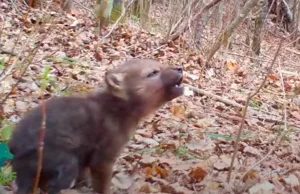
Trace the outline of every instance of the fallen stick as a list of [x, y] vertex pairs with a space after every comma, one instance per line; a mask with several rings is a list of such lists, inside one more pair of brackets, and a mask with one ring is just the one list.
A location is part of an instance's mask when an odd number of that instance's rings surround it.
[[225, 104], [234, 106], [239, 108], [243, 108], [245, 106], [243, 105], [242, 105], [234, 101], [228, 99], [224, 97], [219, 96], [207, 91], [201, 89], [187, 84], [184, 84], [185, 86], [189, 88], [196, 93], [199, 94], [210, 97], [218, 101], [225, 103]]
[[1, 49], [0, 50], [0, 54], [5, 54], [13, 56], [15, 56], [17, 55], [13, 52]]

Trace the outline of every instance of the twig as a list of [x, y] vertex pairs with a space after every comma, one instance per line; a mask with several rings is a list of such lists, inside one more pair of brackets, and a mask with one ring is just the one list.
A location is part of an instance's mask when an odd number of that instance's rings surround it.
[[173, 33], [178, 26], [184, 22], [182, 21], [187, 13], [189, 9], [190, 6], [196, 2], [198, 3], [196, 4], [200, 3], [196, 1], [198, 0], [193, 0], [195, 1], [189, 1], [187, 5], [186, 5], [182, 11], [181, 17], [180, 17], [176, 23], [172, 26], [171, 25], [170, 32], [169, 31], [168, 36]]
[[96, 19], [96, 14], [91, 10], [87, 7], [85, 6], [80, 2], [76, 0], [72, 0], [79, 5], [81, 7], [92, 14], [94, 18], [95, 17]]
[[[16, 62], [15, 65], [11, 65], [10, 67], [4, 69], [0, 74], [0, 82], [5, 79], [6, 75], [8, 75], [13, 69], [16, 65]], [[16, 47], [21, 37], [21, 32], [20, 32], [17, 37], [16, 41], [11, 51], [13, 54], [14, 52]], [[28, 42], [25, 42], [27, 43], [23, 44], [23, 48], [26, 47]], [[10, 61], [13, 56], [14, 55], [10, 55], [9, 59], [7, 60]], [[18, 56], [19, 59], [20, 55], [20, 53]], [[24, 52], [19, 52], [22, 53]], [[6, 73], [7, 72], [9, 73]]]
[[221, 51], [219, 52], [225, 53], [231, 55], [235, 55], [236, 56], [248, 58], [257, 60], [263, 62], [267, 62], [267, 63], [271, 61], [272, 60], [267, 60], [256, 58], [258, 57], [253, 57], [241, 54], [237, 53], [234, 53], [225, 51]]
[[183, 84], [187, 87], [188, 87], [195, 92], [199, 94], [207, 96], [212, 98], [216, 100], [224, 103], [228, 105], [231, 105], [236, 107], [243, 108], [244, 106], [231, 100], [225, 98], [214, 94], [209, 92], [193, 86], [187, 84]]
[[13, 56], [16, 56], [16, 54], [10, 51], [5, 50], [1, 49], [0, 50], [0, 54], [5, 54]]
[[245, 107], [243, 110], [243, 114], [242, 120], [239, 127], [236, 142], [235, 140], [234, 150], [230, 166], [228, 173], [227, 180], [228, 184], [230, 181], [231, 175], [233, 167], [234, 162], [237, 155], [238, 148], [238, 144], [240, 140], [242, 132], [243, 127], [245, 122], [245, 119], [246, 115], [250, 100], [256, 95], [258, 94], [265, 84], [265, 83], [268, 78], [267, 74], [268, 75], [271, 71], [279, 54], [280, 49], [281, 51], [282, 44], [284, 39], [282, 38], [279, 45], [272, 62], [268, 68], [267, 69], [266, 75], [260, 86], [259, 87], [253, 94], [249, 94], [249, 95], [246, 102]]
[[[280, 142], [288, 130], [287, 127], [287, 111], [286, 98], [286, 94], [283, 81], [283, 76], [281, 71], [279, 71], [280, 73], [280, 81], [283, 92], [284, 100], [284, 118], [283, 120], [284, 124], [284, 129], [282, 133], [280, 135], [275, 141], [275, 144], [270, 148], [268, 153], [262, 158], [253, 165], [244, 173], [242, 177], [243, 177], [251, 170], [256, 166], [260, 164], [263, 161], [269, 157], [274, 151], [277, 147]], [[280, 63], [279, 65], [280, 69], [281, 69]]]
[[[200, 19], [202, 15], [205, 11], [207, 11], [211, 8], [217, 4], [221, 1], [223, 0], [213, 0], [212, 2], [206, 5], [196, 14], [192, 17], [191, 21], [195, 20], [199, 17]], [[175, 33], [169, 37], [169, 40], [175, 41], [174, 40], [176, 39], [188, 29], [188, 27], [189, 21], [185, 23], [183, 27], [182, 27]], [[168, 40], [165, 41], [167, 44]]]
[[25, 74], [28, 68], [32, 62], [38, 50], [38, 49], [41, 45], [40, 43], [32, 52], [32, 53], [28, 55], [31, 56], [28, 63], [26, 65], [23, 71], [19, 77], [19, 79], [17, 81], [12, 87], [9, 93], [7, 93], [7, 95], [1, 100], [0, 105], [3, 105], [10, 95], [12, 92], [13, 94], [13, 92], [18, 85], [21, 80], [21, 79]]
[[[42, 41], [33, 49], [32, 49], [28, 56], [29, 60], [20, 76], [19, 75], [19, 79], [17, 81], [12, 87], [9, 93], [1, 100], [0, 105], [3, 105], [10, 95], [18, 85], [21, 80], [21, 77], [23, 77], [27, 71], [27, 70], [32, 62], [38, 51], [38, 50], [42, 44], [44, 42]], [[46, 33], [45, 33], [42, 40], [44, 40], [47, 35]]]
[[148, 52], [138, 55], [135, 57], [134, 58], [145, 56], [149, 54], [153, 53], [153, 52], [163, 48], [167, 46], [166, 44], [163, 44], [161, 45], [156, 48], [155, 48], [152, 50]]
[[37, 193], [39, 182], [40, 177], [41, 173], [43, 159], [42, 155], [43, 155], [44, 144], [44, 140], [46, 128], [46, 101], [44, 100], [42, 100], [41, 108], [42, 114], [41, 128], [39, 132], [38, 150], [38, 154], [37, 169], [34, 185], [33, 190], [33, 194], [37, 194]]

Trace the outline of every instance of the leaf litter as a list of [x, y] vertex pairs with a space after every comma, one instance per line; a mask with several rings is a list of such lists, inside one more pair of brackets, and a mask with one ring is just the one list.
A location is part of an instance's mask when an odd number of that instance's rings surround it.
[[[299, 94], [298, 90], [300, 81], [299, 74], [284, 73], [284, 87], [290, 98], [287, 110], [289, 131], [284, 140], [271, 156], [253, 168], [242, 178], [243, 174], [259, 160], [267, 154], [276, 137], [282, 130], [282, 124], [278, 123], [283, 117], [282, 109], [284, 101], [278, 69], [272, 75], [268, 75], [268, 83], [261, 93], [250, 104], [251, 108], [246, 118], [246, 124], [239, 147], [238, 157], [234, 163], [234, 176], [231, 184], [225, 183], [231, 160], [233, 145], [241, 118], [241, 112], [237, 109], [216, 101], [206, 96], [200, 96], [190, 90], [186, 91], [186, 95], [174, 100], [163, 107], [141, 124], [119, 158], [115, 167], [115, 175], [112, 181], [114, 191], [120, 193], [235, 193], [246, 191], [250, 193], [300, 193], [300, 180], [299, 165], [300, 160], [299, 137]], [[163, 39], [159, 36], [134, 27], [118, 26], [111, 35], [99, 45], [99, 39], [94, 33], [92, 20], [80, 10], [76, 10], [76, 15], [60, 15], [55, 11], [50, 13], [54, 23], [49, 32], [44, 28], [39, 28], [39, 36], [48, 33], [45, 39], [31, 42], [24, 49], [20, 43], [16, 45], [15, 52], [29, 53], [35, 43], [42, 40], [42, 45], [21, 81], [3, 106], [3, 115], [11, 122], [16, 123], [27, 110], [38, 105], [41, 96], [40, 89], [43, 85], [43, 80], [47, 80], [45, 97], [60, 95], [83, 94], [103, 86], [103, 78], [105, 71], [129, 58], [151, 57], [170, 65], [178, 64], [184, 67], [184, 82], [206, 90], [244, 105], [248, 93], [257, 88], [263, 76], [258, 70], [251, 70], [246, 61], [225, 55], [219, 56], [220, 62], [216, 63], [216, 68], [222, 68], [218, 75], [206, 72], [201, 61], [204, 57], [178, 40], [165, 45], [161, 44]], [[0, 22], [3, 31], [1, 47], [6, 50], [13, 50], [19, 33], [22, 44], [28, 41], [36, 28], [35, 22], [45, 13], [36, 10], [29, 13], [23, 9], [21, 15], [7, 3], [1, 2], [0, 11], [5, 14]], [[20, 76], [18, 69], [1, 82], [0, 98], [7, 95]], [[17, 58], [1, 54], [0, 59], [4, 59], [4, 65], [12, 65], [18, 62]], [[5, 140], [10, 134], [9, 127], [1, 125]], [[79, 191], [69, 190], [63, 193], [93, 193], [86, 188]], [[291, 55], [291, 64], [300, 59]], [[264, 43], [274, 47], [275, 41]], [[271, 55], [276, 51], [268, 48]], [[288, 51], [282, 50], [281, 57]], [[45, 73], [48, 66], [50, 71]], [[47, 26], [52, 25], [45, 21]]]

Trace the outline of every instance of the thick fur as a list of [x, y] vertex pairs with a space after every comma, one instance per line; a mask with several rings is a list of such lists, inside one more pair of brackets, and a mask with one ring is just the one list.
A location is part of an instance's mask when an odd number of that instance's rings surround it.
[[[136, 127], [140, 120], [155, 110], [168, 101], [181, 95], [184, 90], [180, 87], [174, 87], [182, 82], [182, 72], [181, 68], [173, 67], [166, 67], [156, 61], [148, 59], [136, 59], [127, 61], [127, 62], [106, 73], [105, 79], [107, 86], [103, 91], [83, 97], [58, 97], [50, 99], [46, 103], [46, 132], [44, 141], [43, 162], [40, 183], [40, 188], [50, 194], [57, 194], [63, 189], [69, 188], [74, 180], [82, 181], [82, 176], [87, 168], [90, 169], [93, 189], [97, 192], [106, 194], [110, 193], [110, 184], [112, 176], [112, 168], [123, 146], [128, 142], [130, 134]], [[16, 171], [17, 175], [16, 181], [18, 188], [17, 194], [27, 194], [31, 192], [37, 168], [37, 152], [39, 135], [39, 131], [41, 127], [42, 113], [41, 106], [38, 106], [28, 113], [20, 122], [15, 129], [9, 145], [10, 150], [15, 156], [12, 162], [13, 169]]]

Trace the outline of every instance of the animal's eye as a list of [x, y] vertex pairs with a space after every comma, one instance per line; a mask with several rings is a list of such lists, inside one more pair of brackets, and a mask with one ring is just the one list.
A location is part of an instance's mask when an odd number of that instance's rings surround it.
[[155, 70], [153, 71], [147, 75], [148, 78], [152, 77], [158, 74], [160, 72], [156, 70]]

